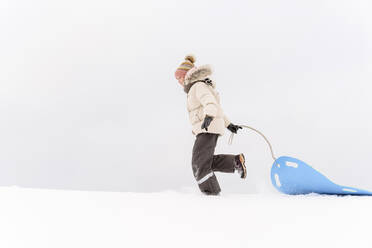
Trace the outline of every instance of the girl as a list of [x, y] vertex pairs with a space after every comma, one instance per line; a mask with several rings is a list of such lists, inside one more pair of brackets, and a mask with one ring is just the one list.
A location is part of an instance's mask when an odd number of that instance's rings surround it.
[[192, 165], [193, 173], [201, 191], [208, 195], [218, 195], [221, 190], [214, 172], [234, 173], [237, 170], [242, 179], [246, 178], [247, 174], [245, 163], [245, 159], [243, 154], [235, 155], [214, 155], [214, 152], [218, 137], [224, 134], [225, 127], [235, 134], [241, 127], [230, 122], [224, 114], [220, 104], [219, 93], [215, 90], [216, 84], [209, 77], [213, 73], [209, 65], [205, 65], [197, 67], [194, 65], [195, 61], [195, 57], [189, 54], [178, 68], [175, 73], [175, 76], [187, 95], [187, 108], [192, 128], [192, 132], [196, 137], [192, 154]]

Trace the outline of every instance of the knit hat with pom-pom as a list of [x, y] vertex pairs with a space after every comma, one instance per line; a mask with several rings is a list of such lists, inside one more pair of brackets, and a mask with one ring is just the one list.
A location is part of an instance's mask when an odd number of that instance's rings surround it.
[[175, 73], [175, 75], [176, 79], [184, 77], [182, 78], [184, 78], [187, 72], [194, 67], [194, 63], [196, 59], [195, 58], [193, 55], [187, 55], [185, 58], [185, 60], [177, 69]]

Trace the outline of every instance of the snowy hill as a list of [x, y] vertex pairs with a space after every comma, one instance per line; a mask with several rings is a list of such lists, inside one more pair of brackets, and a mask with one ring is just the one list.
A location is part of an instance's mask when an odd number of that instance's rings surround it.
[[372, 239], [370, 235], [370, 225], [372, 221], [372, 197], [342, 197], [311, 195], [294, 197], [277, 194], [224, 194], [218, 197], [205, 197], [192, 189], [181, 192], [137, 193], [109, 192], [93, 192], [26, 189], [15, 187], [2, 187], [0, 191], [2, 202], [0, 206], [0, 228], [1, 234], [0, 247], [13, 248], [26, 248], [106, 247], [110, 248], [123, 247], [245, 247], [364, 247], [372, 247]]

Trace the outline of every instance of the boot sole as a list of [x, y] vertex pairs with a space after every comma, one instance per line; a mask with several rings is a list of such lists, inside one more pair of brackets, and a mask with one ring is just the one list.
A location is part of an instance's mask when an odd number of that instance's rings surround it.
[[242, 165], [243, 171], [243, 172], [241, 176], [242, 179], [245, 179], [247, 175], [247, 170], [245, 164], [245, 159], [244, 154], [240, 154], [239, 157], [239, 159]]

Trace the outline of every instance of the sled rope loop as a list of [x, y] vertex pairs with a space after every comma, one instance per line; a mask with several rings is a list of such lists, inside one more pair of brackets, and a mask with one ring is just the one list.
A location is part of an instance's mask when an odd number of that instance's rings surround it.
[[[270, 149], [271, 155], [274, 160], [276, 160], [276, 158], [274, 154], [273, 149], [271, 144], [264, 134], [258, 130], [252, 127], [245, 125], [238, 125], [241, 127], [245, 128], [250, 129], [262, 136], [264, 138]], [[231, 145], [233, 141], [234, 136], [234, 132], [233, 134], [232, 132], [229, 138], [228, 144]]]

